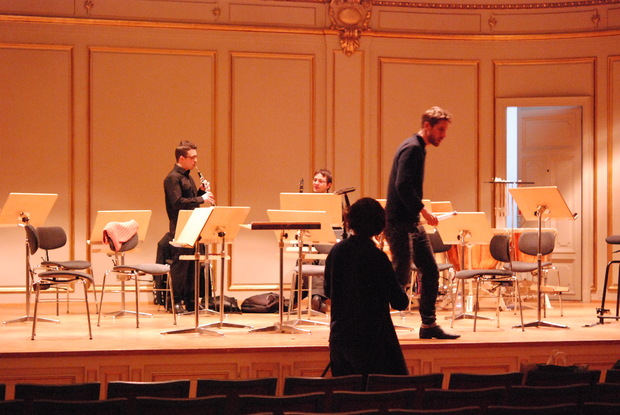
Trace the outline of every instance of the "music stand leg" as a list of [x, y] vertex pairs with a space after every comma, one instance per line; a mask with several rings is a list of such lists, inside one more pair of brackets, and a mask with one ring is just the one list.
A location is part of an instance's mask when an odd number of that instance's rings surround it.
[[192, 328], [171, 330], [161, 332], [162, 335], [169, 334], [184, 334], [188, 333], [207, 334], [223, 336], [223, 333], [206, 329], [199, 326], [199, 319], [200, 309], [199, 302], [200, 280], [200, 247], [198, 241], [195, 242], [195, 256], [194, 263], [195, 261], [194, 274], [194, 306], [195, 326]]
[[225, 271], [226, 252], [225, 241], [225, 232], [219, 232], [218, 234], [221, 238], [221, 248], [220, 257], [221, 261], [220, 278], [220, 292], [219, 307], [220, 321], [215, 323], [211, 323], [206, 325], [201, 326], [201, 335], [204, 328], [211, 327], [224, 328], [222, 327], [237, 328], [248, 328], [252, 329], [254, 327], [248, 325], [232, 323], [228, 322], [224, 322], [225, 315], [224, 312], [224, 293]]

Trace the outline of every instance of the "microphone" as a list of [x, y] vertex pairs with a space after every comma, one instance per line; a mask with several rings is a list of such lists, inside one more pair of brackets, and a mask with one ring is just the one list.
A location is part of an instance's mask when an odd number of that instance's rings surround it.
[[354, 187], [347, 187], [349, 188], [340, 189], [334, 192], [334, 194], [341, 195], [347, 194], [352, 192], [356, 190], [356, 188]]
[[302, 177], [299, 183], [299, 193], [303, 193], [304, 184], [304, 180]]

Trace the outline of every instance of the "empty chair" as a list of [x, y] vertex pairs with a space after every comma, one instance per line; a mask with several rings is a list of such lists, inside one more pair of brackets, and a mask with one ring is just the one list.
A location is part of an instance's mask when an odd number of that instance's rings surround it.
[[610, 369], [606, 370], [605, 375], [604, 382], [607, 383], [620, 383], [620, 369]]
[[141, 382], [117, 381], [108, 382], [107, 387], [107, 398], [125, 398], [134, 399], [138, 397], [154, 397], [177, 398], [189, 398], [190, 380], [173, 380], [171, 381]]
[[563, 404], [575, 404], [580, 405], [584, 402], [589, 400], [590, 392], [590, 385], [586, 384], [579, 384], [575, 385], [551, 386], [536, 386], [520, 385], [508, 388], [506, 391], [506, 406], [539, 406]]
[[6, 399], [6, 385], [2, 383], [0, 385], [0, 401], [2, 401]]
[[[101, 304], [99, 308], [98, 319], [97, 325], [100, 325], [101, 316], [106, 283], [109, 274], [116, 274], [121, 283], [120, 293], [122, 309], [111, 314], [115, 317], [133, 313], [136, 317], [136, 327], [139, 328], [139, 318], [140, 314], [147, 315], [151, 314], [139, 312], [139, 302], [140, 282], [147, 282], [152, 283], [155, 276], [165, 275], [167, 279], [167, 283], [165, 288], [154, 288], [153, 291], [165, 291], [171, 294], [164, 298], [170, 298], [174, 324], [177, 324], [176, 314], [174, 311], [174, 300], [172, 278], [170, 272], [170, 266], [166, 264], [151, 263], [147, 264], [125, 264], [125, 253], [135, 248], [139, 242], [139, 237], [136, 228], [133, 236], [126, 241], [116, 243], [112, 237], [108, 240], [110, 249], [114, 252], [114, 267], [105, 272], [102, 285]], [[130, 280], [134, 280], [135, 294], [135, 311], [125, 310], [125, 296], [126, 292], [125, 283]], [[122, 226], [126, 223], [110, 222], [106, 227]], [[152, 277], [147, 280], [142, 280], [148, 275]]]
[[566, 385], [586, 383], [586, 384], [593, 385], [599, 382], [601, 374], [601, 370], [591, 370], [573, 371], [571, 367], [559, 367], [553, 366], [553, 368], [546, 369], [545, 367], [541, 367], [538, 369], [527, 372], [524, 383], [525, 385], [536, 386], [543, 386]]
[[510, 373], [488, 374], [478, 374], [456, 373], [450, 374], [448, 388], [451, 389], [476, 389], [490, 387], [496, 387], [501, 386], [508, 387], [523, 384], [524, 372], [508, 372]]
[[174, 398], [152, 397], [137, 397], [134, 402], [135, 414], [161, 415], [181, 414], [186, 415], [220, 415], [226, 413], [227, 398], [223, 395], [210, 396], [197, 398]]
[[620, 384], [616, 383], [599, 383], [592, 386], [591, 401], [596, 402], [601, 402], [620, 403]]
[[275, 396], [277, 385], [277, 378], [273, 377], [268, 378], [248, 379], [198, 379], [197, 384], [196, 397], [219, 395], [236, 396], [241, 394], [248, 395], [254, 395]]
[[368, 375], [366, 390], [369, 391], [381, 391], [407, 389], [426, 389], [433, 388], [438, 389], [442, 387], [443, 380], [444, 376], [443, 373], [438, 373], [434, 374], [414, 375], [398, 375], [372, 374]]
[[236, 401], [236, 405], [231, 412], [238, 415], [259, 413], [263, 412], [277, 415], [292, 411], [316, 413], [323, 412], [325, 393], [311, 393], [309, 394], [278, 396], [252, 395], [240, 395]]
[[285, 378], [283, 391], [284, 395], [288, 395], [303, 394], [315, 392], [321, 392], [330, 393], [336, 391], [365, 391], [365, 378], [361, 375], [349, 375], [351, 376], [331, 377], [289, 377]]
[[587, 402], [582, 405], [581, 410], [581, 415], [618, 415], [620, 412], [620, 403], [594, 402]]
[[127, 399], [119, 398], [120, 399], [78, 401], [36, 400], [30, 403], [28, 413], [34, 415], [82, 415], [86, 414], [91, 415], [126, 415], [128, 413]]
[[[496, 268], [486, 269], [477, 269], [463, 270], [456, 272], [455, 277], [457, 283], [456, 298], [458, 295], [458, 287], [460, 282], [462, 295], [464, 296], [466, 280], [473, 280], [475, 284], [474, 315], [473, 331], [476, 331], [478, 315], [480, 286], [483, 282], [487, 282], [498, 285], [502, 285], [509, 284], [514, 286], [515, 293], [518, 298], [521, 321], [521, 327], [523, 327], [523, 318], [518, 280], [515, 276], [511, 267], [512, 260], [510, 253], [510, 236], [506, 235], [494, 235], [491, 240], [489, 247], [491, 255], [495, 260], [507, 265], [507, 269], [500, 269]], [[497, 302], [496, 309], [497, 327], [499, 327], [500, 307], [500, 299], [501, 289], [497, 288]], [[455, 305], [456, 301], [453, 301], [452, 312], [452, 324], [456, 318], [455, 311]]]
[[479, 415], [481, 412], [481, 408], [477, 406], [473, 406], [471, 407], [454, 408], [444, 409], [433, 409], [429, 410], [419, 409], [390, 409], [387, 414], [394, 415]]
[[26, 404], [24, 400], [7, 400], [9, 401], [2, 400], [0, 403], [0, 414], [7, 415], [26, 415]]
[[497, 406], [504, 403], [506, 387], [489, 387], [491, 388], [471, 389], [429, 389], [423, 392], [419, 405], [421, 409], [444, 409], [477, 406], [483, 409], [493, 406]]
[[87, 401], [98, 400], [100, 396], [100, 382], [92, 382], [90, 383], [68, 384], [59, 385], [43, 384], [16, 384], [14, 398], [20, 400], [30, 401], [37, 400], [52, 400], [75, 401]]
[[395, 409], [399, 408], [406, 409], [413, 409], [416, 397], [416, 389], [402, 389], [404, 390], [382, 391], [369, 391], [363, 392], [345, 391], [333, 392], [331, 403], [331, 408], [326, 408], [326, 412], [337, 412], [356, 411], [370, 409], [377, 409], [385, 412], [389, 409]]
[[579, 415], [581, 414], [579, 405], [573, 404], [557, 404], [559, 405], [539, 406], [534, 407], [514, 406], [493, 406], [488, 408], [485, 415]]

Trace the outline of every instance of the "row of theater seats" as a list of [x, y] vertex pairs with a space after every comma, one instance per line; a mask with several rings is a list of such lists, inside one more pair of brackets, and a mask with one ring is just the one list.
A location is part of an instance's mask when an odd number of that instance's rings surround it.
[[0, 413], [7, 414], [70, 414], [74, 413], [111, 414], [210, 414], [359, 413], [441, 413], [424, 411], [453, 411], [444, 413], [509, 414], [513, 413], [560, 414], [620, 414], [620, 371], [607, 370], [603, 384], [598, 379], [586, 382], [563, 373], [547, 379], [545, 386], [523, 384], [527, 379], [522, 372], [489, 375], [471, 374], [450, 374], [448, 389], [441, 389], [443, 374], [406, 376], [371, 375], [366, 379], [360, 375], [335, 378], [317, 378], [289, 377], [284, 380], [283, 395], [276, 396], [277, 378], [238, 380], [197, 380], [195, 397], [190, 397], [190, 380], [159, 382], [108, 382], [106, 398], [100, 400], [100, 384], [95, 382], [69, 385], [50, 385], [16, 384], [14, 400], [0, 402]]

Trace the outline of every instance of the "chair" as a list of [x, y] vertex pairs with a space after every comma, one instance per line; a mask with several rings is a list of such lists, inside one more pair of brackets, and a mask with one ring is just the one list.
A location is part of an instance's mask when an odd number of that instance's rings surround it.
[[[443, 286], [440, 285], [439, 290], [445, 292], [445, 296], [442, 302], [442, 308], [450, 301], [452, 301], [452, 282], [455, 272], [453, 264], [449, 262], [438, 262], [437, 264], [440, 275], [444, 275], [443, 282]], [[429, 232], [427, 233], [432, 249], [435, 254], [443, 254], [447, 257], [447, 253], [453, 246], [444, 244], [442, 239], [438, 230], [434, 232]], [[412, 262], [411, 269], [416, 276], [419, 271], [416, 265]], [[417, 278], [412, 278], [412, 281], [417, 281]], [[448, 274], [448, 278], [445, 278], [446, 271]], [[409, 310], [410, 311], [411, 305], [410, 303]]]
[[[597, 316], [599, 320], [599, 324], [604, 324], [604, 319], [612, 319], [618, 321], [620, 318], [620, 290], [617, 290], [616, 299], [616, 311], [614, 316], [606, 316], [605, 314], [609, 313], [609, 309], [605, 309], [606, 294], [608, 286], [610, 270], [614, 264], [620, 264], [620, 260], [617, 259], [609, 261], [606, 267], [605, 276], [602, 291], [601, 307], [597, 309]], [[610, 235], [605, 240], [608, 245], [620, 245], [620, 235]], [[620, 283], [620, 267], [618, 270], [618, 283]], [[620, 249], [611, 251], [614, 253], [620, 252]]]
[[[50, 259], [50, 251], [64, 247], [67, 241], [67, 237], [63, 228], [58, 226], [48, 227], [35, 227], [31, 225], [26, 225], [25, 229], [27, 237], [27, 254], [26, 258], [28, 271], [31, 276], [31, 283], [35, 284], [35, 278], [37, 273], [48, 271], [83, 271], [92, 274], [92, 266], [89, 261], [81, 260], [57, 261]], [[52, 300], [45, 300], [45, 302], [52, 301], [56, 303], [56, 315], [59, 315], [60, 292], [66, 293], [67, 313], [69, 312], [69, 305], [70, 301], [69, 294], [73, 287], [72, 283], [66, 285], [60, 284], [48, 288], [55, 288], [56, 299]], [[39, 249], [43, 249], [46, 253], [38, 266], [33, 266], [30, 261], [30, 257], [36, 253]], [[90, 282], [93, 286], [95, 302], [97, 304], [96, 290], [94, 288], [94, 282]]]
[[88, 285], [94, 285], [93, 277], [89, 274], [80, 271], [62, 270], [57, 271], [48, 271], [37, 274], [38, 281], [34, 282], [35, 294], [35, 300], [32, 329], [31, 340], [34, 340], [36, 335], [36, 325], [38, 318], [38, 308], [40, 300], [40, 294], [41, 290], [45, 290], [51, 287], [66, 287], [74, 285], [76, 283], [82, 283], [84, 288], [84, 299], [86, 307], [89, 337], [92, 341], [92, 332], [90, 316], [90, 310], [88, 300]]
[[220, 415], [226, 413], [227, 404], [227, 400], [226, 396], [220, 395], [212, 396], [194, 398], [175, 398], [153, 397], [137, 397], [134, 402], [135, 414], [161, 415], [179, 414], [188, 415]]
[[590, 385], [586, 384], [579, 384], [575, 385], [551, 386], [540, 386], [518, 385], [507, 389], [505, 405], [510, 406], [544, 406], [562, 404], [575, 404], [580, 405], [584, 402], [589, 400], [590, 392]]
[[[306, 311], [309, 316], [313, 314], [323, 315], [326, 314], [322, 311], [313, 310], [311, 306], [312, 292], [312, 282], [314, 278], [324, 276], [325, 270], [324, 260], [315, 259], [310, 263], [303, 262], [302, 267], [302, 282], [304, 278], [308, 281], [307, 287], [308, 297], [308, 305]], [[303, 286], [300, 293], [298, 284], [299, 272], [299, 265], [295, 265], [290, 287], [290, 291], [291, 305], [288, 309], [289, 318], [293, 315], [295, 306], [300, 307], [301, 302], [301, 298], [303, 298]], [[319, 256], [326, 257], [333, 245], [331, 244], [317, 244], [313, 246]]]
[[132, 400], [138, 397], [182, 398], [189, 398], [190, 380], [174, 380], [170, 381], [142, 382], [118, 381], [107, 382], [107, 399], [118, 398], [127, 398]]
[[0, 413], [4, 415], [26, 415], [26, 406], [25, 401], [21, 400], [10, 400], [6, 401], [0, 401]]
[[454, 389], [428, 389], [423, 392], [419, 405], [419, 409], [445, 409], [477, 406], [484, 410], [490, 406], [497, 406], [504, 403], [506, 391], [506, 387], [489, 387], [491, 388], [471, 389], [464, 389], [460, 390]]
[[[521, 327], [524, 327], [520, 293], [518, 281], [511, 267], [512, 260], [510, 253], [510, 237], [507, 235], [494, 235], [491, 240], [489, 248], [492, 258], [507, 265], [508, 269], [500, 269], [496, 268], [488, 269], [479, 269], [463, 270], [456, 272], [455, 279], [457, 283], [457, 287], [455, 297], [458, 297], [458, 290], [459, 282], [461, 282], [462, 287], [461, 291], [464, 297], [466, 280], [473, 280], [475, 284], [474, 316], [473, 331], [476, 331], [476, 324], [478, 317], [480, 284], [484, 282], [489, 282], [496, 285], [497, 297], [496, 315], [497, 321], [497, 327], [499, 327], [500, 304], [501, 286], [509, 284], [514, 286], [515, 293], [518, 298], [521, 321]], [[456, 318], [455, 311], [455, 305], [456, 301], [453, 301], [452, 312], [452, 321], [451, 326]]]
[[311, 393], [309, 394], [278, 396], [240, 395], [237, 400], [235, 406], [231, 412], [237, 415], [252, 414], [263, 412], [278, 415], [292, 411], [318, 413], [323, 411], [325, 393]]
[[455, 408], [443, 409], [433, 409], [429, 410], [419, 409], [392, 409], [388, 410], [388, 415], [479, 415], [481, 412], [481, 408], [477, 406], [472, 406], [470, 407]]
[[620, 369], [607, 369], [605, 373], [604, 383], [620, 383]]
[[434, 373], [436, 374], [412, 375], [398, 375], [372, 374], [368, 375], [366, 387], [366, 391], [382, 391], [406, 389], [425, 389], [434, 388], [438, 389], [442, 387], [444, 377], [443, 373]]
[[[110, 273], [114, 273], [121, 282], [121, 286], [120, 291], [114, 291], [121, 293], [121, 298], [122, 310], [111, 314], [115, 317], [121, 316], [125, 314], [135, 314], [136, 318], [136, 327], [139, 328], [139, 314], [151, 316], [149, 313], [139, 313], [139, 302], [140, 282], [148, 282], [153, 283], [152, 279], [146, 280], [140, 279], [147, 275], [154, 277], [160, 275], [166, 275], [168, 284], [164, 287], [160, 288], [154, 288], [154, 291], [165, 291], [170, 293], [171, 308], [175, 326], [177, 323], [177, 317], [174, 311], [174, 300], [172, 278], [170, 272], [170, 266], [166, 264], [150, 263], [152, 264], [136, 264], [129, 265], [125, 264], [125, 253], [133, 249], [138, 245], [139, 239], [137, 231], [130, 239], [116, 246], [111, 238], [109, 241], [109, 245], [114, 254], [114, 266], [111, 270], [107, 270], [104, 275], [102, 287], [101, 302], [99, 309], [97, 325], [100, 325], [103, 301], [107, 277]], [[131, 311], [125, 310], [125, 297], [126, 291], [125, 282], [133, 279], [135, 288], [135, 311]]]
[[351, 376], [329, 377], [295, 377], [291, 376], [284, 379], [283, 395], [295, 395], [316, 392], [321, 392], [330, 393], [336, 391], [365, 391], [365, 378], [361, 375], [349, 375]]
[[524, 374], [523, 372], [508, 372], [510, 373], [487, 374], [450, 373], [448, 389], [476, 389], [501, 386], [508, 387], [523, 384]]
[[3, 383], [1, 383], [0, 386], [0, 401], [4, 401], [6, 398], [6, 385]]
[[68, 384], [57, 385], [53, 384], [33, 384], [19, 383], [15, 385], [14, 399], [27, 401], [42, 400], [80, 401], [87, 401], [98, 400], [100, 396], [100, 382], [88, 382], [90, 383]]
[[389, 409], [394, 409], [398, 408], [407, 409], [413, 409], [416, 398], [416, 389], [403, 389], [402, 390], [357, 392], [353, 391], [337, 391], [332, 394], [331, 408], [326, 408], [326, 412], [348, 412], [370, 409], [377, 409], [385, 412]]
[[559, 404], [556, 405], [528, 407], [520, 406], [493, 406], [488, 408], [485, 415], [581, 415], [580, 407], [575, 404]]
[[[369, 409], [367, 410], [340, 412], [336, 415], [380, 415], [386, 413], [379, 410]], [[298, 412], [290, 412], [286, 411], [283, 415], [324, 415], [324, 413], [320, 413]], [[253, 414], [256, 415], [271, 415], [271, 413], [267, 414]]]
[[[541, 265], [544, 276], [541, 285], [541, 292], [546, 295], [545, 300], [549, 294], [557, 294], [560, 305], [560, 315], [563, 316], [562, 293], [567, 292], [570, 288], [560, 286], [559, 272], [557, 273], [558, 279], [556, 286], [547, 285], [547, 275], [549, 270], [554, 269], [552, 261], [543, 261]], [[519, 251], [527, 255], [537, 257], [539, 248], [538, 245], [538, 232], [525, 232], [519, 236], [518, 247]], [[543, 256], [552, 254], [555, 247], [556, 231], [541, 231], [540, 252]], [[534, 277], [538, 272], [538, 262], [516, 261], [512, 261], [512, 271], [518, 273], [531, 273]], [[546, 317], [546, 305], [543, 309]]]
[[196, 397], [219, 395], [225, 395], [230, 398], [241, 394], [248, 395], [276, 396], [277, 381], [278, 379], [274, 377], [250, 379], [197, 379]]
[[525, 377], [524, 385], [533, 386], [554, 386], [571, 385], [584, 383], [590, 385], [594, 385], [600, 381], [601, 371], [599, 370], [587, 370], [575, 371], [569, 370], [573, 367], [559, 367], [553, 366], [552, 368], [545, 370], [544, 367], [536, 370], [528, 371]]
[[614, 383], [598, 383], [592, 386], [591, 402], [597, 402], [620, 403], [620, 384]]
[[592, 402], [587, 402], [582, 405], [581, 412], [582, 415], [618, 415], [620, 412], [620, 403]]
[[36, 415], [81, 415], [85, 414], [92, 415], [124, 415], [128, 414], [127, 399], [119, 399], [79, 401], [64, 400], [60, 401], [54, 400], [35, 400], [29, 404], [29, 414]]

